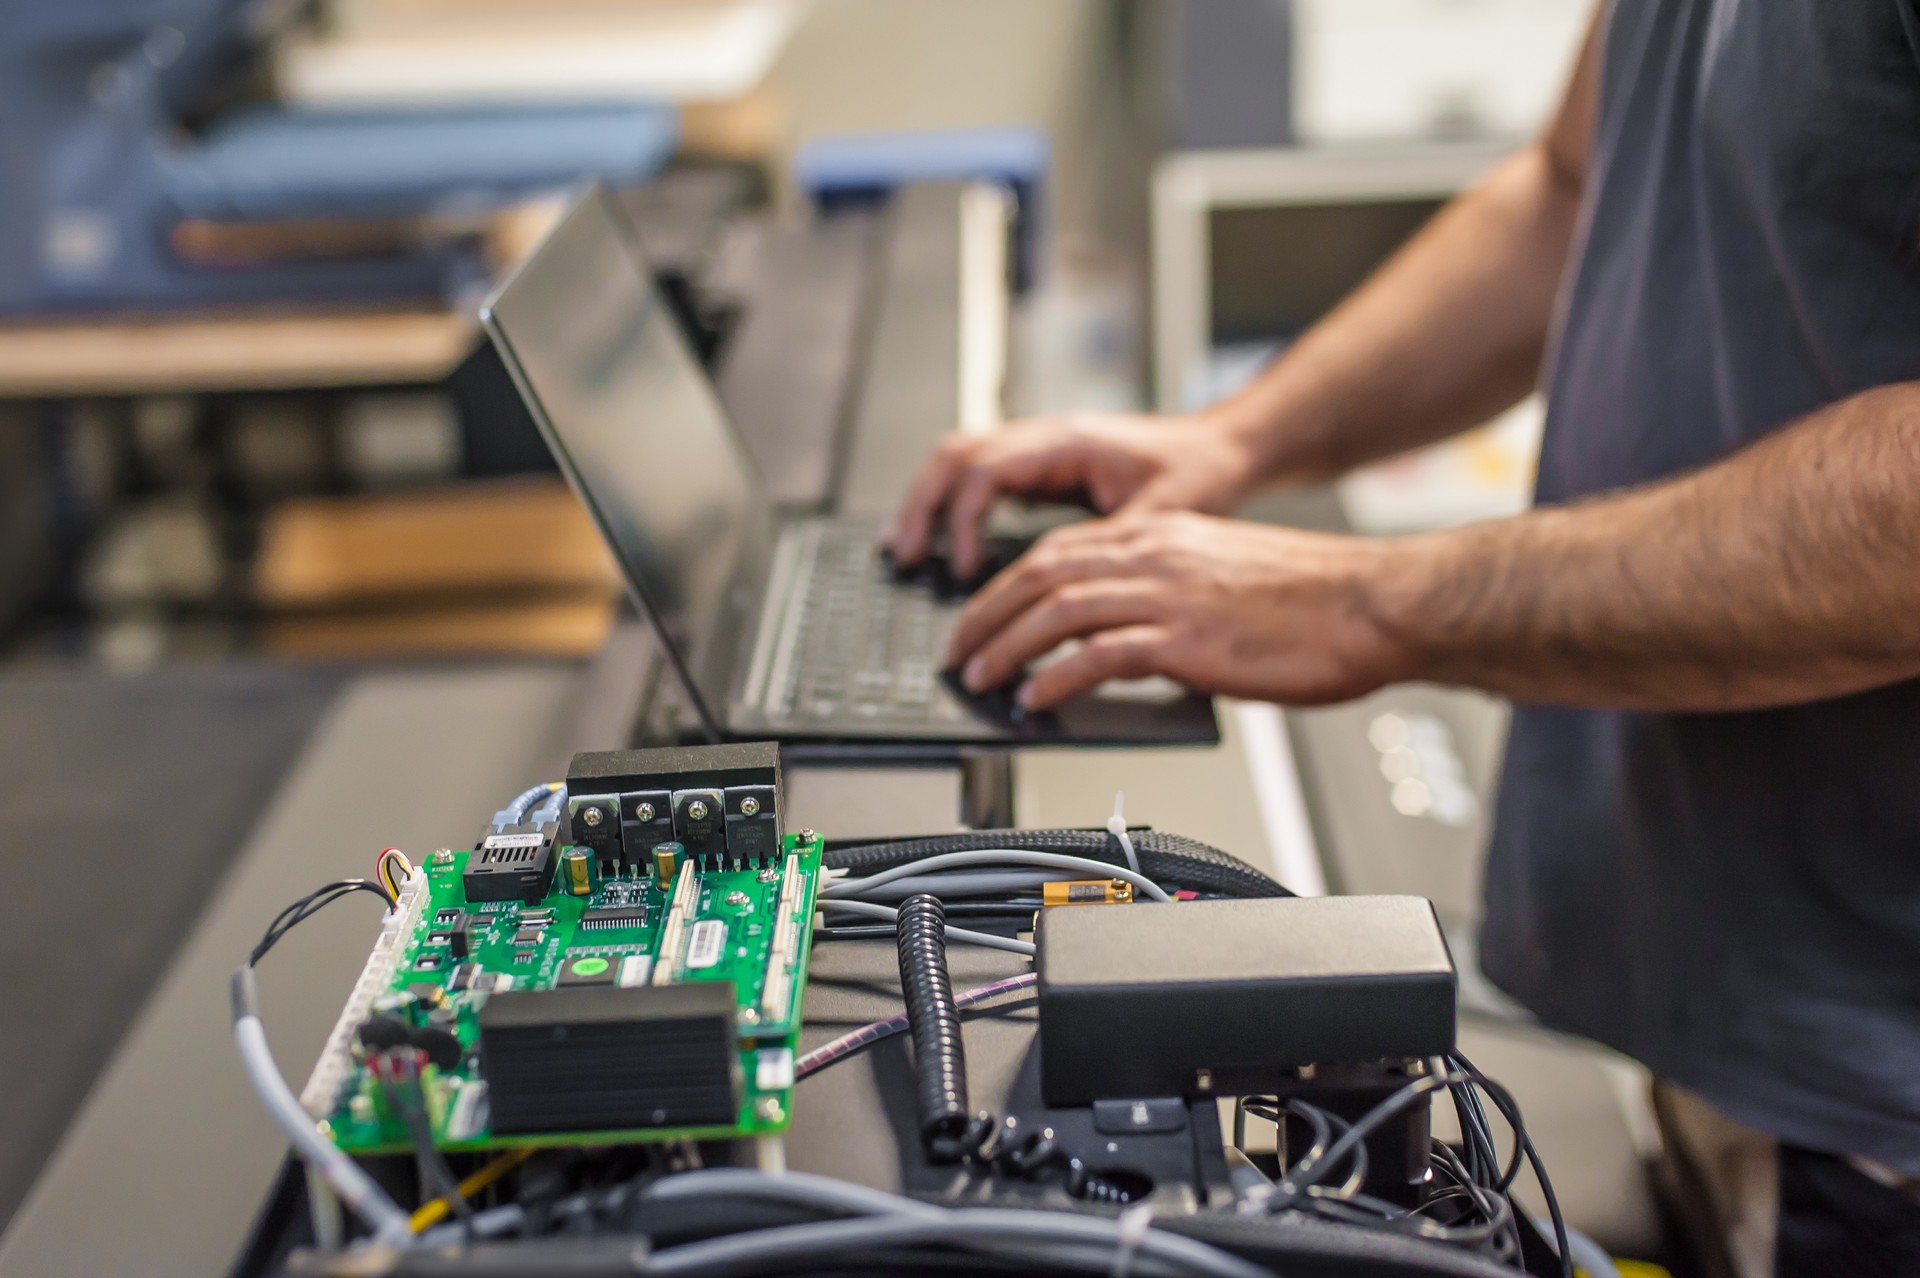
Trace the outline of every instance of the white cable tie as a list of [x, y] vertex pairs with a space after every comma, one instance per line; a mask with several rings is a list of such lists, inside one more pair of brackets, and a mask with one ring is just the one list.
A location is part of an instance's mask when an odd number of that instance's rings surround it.
[[1117, 790], [1112, 814], [1107, 824], [1107, 830], [1118, 842], [1130, 869], [1136, 874], [1142, 873], [1139, 861], [1124, 818], [1124, 791]]
[[1145, 1242], [1154, 1216], [1153, 1207], [1143, 1202], [1132, 1206], [1123, 1211], [1116, 1220], [1118, 1243], [1110, 1273], [1111, 1278], [1128, 1278], [1136, 1255]]

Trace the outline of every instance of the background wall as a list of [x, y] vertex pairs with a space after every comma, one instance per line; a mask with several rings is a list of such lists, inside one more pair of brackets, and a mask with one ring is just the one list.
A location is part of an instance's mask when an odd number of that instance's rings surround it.
[[1144, 225], [1144, 176], [1148, 155], [1157, 140], [1156, 114], [1116, 70], [1145, 63], [1143, 45], [1157, 5], [1115, 0], [819, 0], [770, 76], [770, 87], [787, 111], [787, 148], [828, 133], [1031, 123], [1044, 129], [1052, 140], [1054, 169], [1051, 213], [1056, 231], [1134, 237]]

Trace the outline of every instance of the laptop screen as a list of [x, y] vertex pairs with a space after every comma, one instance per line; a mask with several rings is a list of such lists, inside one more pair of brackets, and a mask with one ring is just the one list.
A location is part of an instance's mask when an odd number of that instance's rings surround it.
[[773, 520], [760, 481], [652, 277], [624, 215], [603, 188], [589, 188], [482, 311], [483, 318], [563, 471], [594, 517], [634, 591], [691, 683], [711, 724], [724, 714], [736, 638], [758, 604], [753, 584], [769, 553]]

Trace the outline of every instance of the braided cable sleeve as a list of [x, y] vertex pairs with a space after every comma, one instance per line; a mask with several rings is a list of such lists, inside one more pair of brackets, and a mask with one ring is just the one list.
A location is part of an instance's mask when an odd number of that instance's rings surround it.
[[897, 944], [901, 982], [913, 1045], [917, 1107], [922, 1138], [930, 1158], [936, 1162], [957, 1162], [966, 1155], [966, 1137], [971, 1121], [960, 1016], [946, 962], [945, 913], [938, 898], [923, 893], [909, 898], [899, 906]]
[[[1001, 829], [829, 848], [824, 863], [830, 869], [844, 869], [855, 875], [873, 874], [942, 853], [1007, 848], [1075, 855], [1123, 866], [1126, 860], [1116, 841], [1104, 830], [1049, 829], [1039, 830]], [[1135, 832], [1132, 840], [1144, 874], [1158, 882], [1196, 891], [1238, 897], [1276, 897], [1293, 895], [1286, 888], [1235, 856], [1194, 839], [1156, 831]]]

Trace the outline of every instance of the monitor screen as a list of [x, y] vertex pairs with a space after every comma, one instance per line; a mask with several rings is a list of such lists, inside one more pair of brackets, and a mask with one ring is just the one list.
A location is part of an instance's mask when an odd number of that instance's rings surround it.
[[689, 350], [623, 215], [603, 188], [586, 192], [488, 304], [483, 315], [559, 463], [599, 525], [639, 600], [668, 642], [711, 718], [724, 713], [734, 640], [755, 604], [753, 576], [766, 559], [773, 526], [760, 483], [705, 374]]

